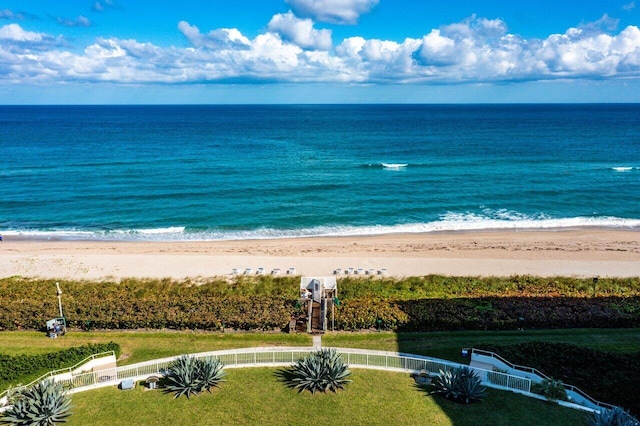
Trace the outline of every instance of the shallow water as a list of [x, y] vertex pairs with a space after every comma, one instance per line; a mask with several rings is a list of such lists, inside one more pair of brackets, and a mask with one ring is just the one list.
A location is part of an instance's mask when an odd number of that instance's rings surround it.
[[[601, 227], [640, 228], [640, 105], [474, 105], [464, 106], [358, 105], [322, 106], [69, 106], [0, 107], [0, 153], [4, 162], [0, 172], [0, 232], [35, 238], [181, 240], [235, 239], [314, 235], [355, 235], [442, 230]], [[382, 163], [407, 165], [400, 167], [382, 167]]]

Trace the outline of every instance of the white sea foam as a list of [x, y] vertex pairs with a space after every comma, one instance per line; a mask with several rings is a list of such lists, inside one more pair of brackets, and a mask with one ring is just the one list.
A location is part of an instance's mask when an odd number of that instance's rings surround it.
[[84, 240], [107, 241], [211, 241], [290, 238], [346, 236], [357, 236], [443, 232], [501, 230], [509, 231], [526, 230], [552, 230], [593, 228], [626, 229], [640, 231], [640, 219], [634, 219], [611, 217], [591, 217], [551, 218], [542, 214], [531, 216], [508, 210], [498, 210], [492, 211], [487, 209], [480, 213], [467, 212], [463, 213], [450, 212], [441, 216], [439, 220], [425, 223], [413, 223], [385, 226], [381, 225], [365, 226], [324, 226], [300, 229], [283, 229], [263, 228], [251, 230], [208, 230], [196, 231], [178, 227], [150, 229], [102, 231], [55, 230], [47, 231], [27, 231], [11, 230], [1, 232], [6, 236], [13, 236], [24, 239], [43, 240]]
[[[626, 166], [624, 167], [612, 167], [613, 170], [617, 172], [627, 172], [632, 170], [635, 168]], [[637, 167], [636, 169], [638, 169]]]

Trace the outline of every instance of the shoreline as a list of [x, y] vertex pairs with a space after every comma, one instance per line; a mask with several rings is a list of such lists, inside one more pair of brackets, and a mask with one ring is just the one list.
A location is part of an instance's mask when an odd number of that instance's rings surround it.
[[592, 277], [640, 277], [640, 234], [635, 230], [592, 229], [471, 231], [359, 236], [316, 237], [215, 241], [96, 241], [24, 239], [5, 234], [4, 241], [0, 243], [0, 278], [18, 275], [27, 277], [87, 279], [118, 279], [127, 277], [172, 278], [177, 279], [231, 275], [233, 268], [241, 270], [264, 268], [266, 274], [278, 267], [284, 275], [289, 268], [295, 268], [295, 275], [331, 276], [337, 268], [349, 269], [377, 272], [386, 269], [388, 276], [400, 277], [430, 275], [500, 276], [521, 275]]

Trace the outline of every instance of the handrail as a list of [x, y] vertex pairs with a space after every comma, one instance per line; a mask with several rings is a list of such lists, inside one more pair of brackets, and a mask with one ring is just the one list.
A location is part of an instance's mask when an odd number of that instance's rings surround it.
[[[510, 367], [510, 368], [534, 374], [544, 379], [552, 380], [550, 377], [535, 368], [514, 364], [497, 354], [493, 352], [480, 349], [472, 348], [472, 354], [477, 353], [481, 355], [489, 356], [498, 360]], [[610, 409], [614, 408], [615, 406], [595, 399], [579, 388], [575, 386], [561, 382], [562, 386], [566, 389], [568, 389], [578, 394], [590, 402], [599, 407]]]
[[27, 384], [18, 386], [4, 390], [5, 391], [0, 392], [0, 400], [7, 394], [10, 389], [24, 389], [29, 387], [49, 377], [50, 377], [67, 372], [72, 372], [73, 370], [90, 361], [97, 358], [101, 358], [105, 356], [113, 355], [115, 358], [115, 352], [112, 350], [90, 355], [81, 361], [70, 367], [60, 369], [51, 371], [41, 376]]
[[[374, 350], [343, 348], [326, 348], [334, 349], [341, 355], [346, 357], [346, 363], [356, 368], [369, 368], [396, 371], [407, 371], [416, 372], [425, 369], [437, 375], [437, 371], [460, 367], [469, 367], [468, 365], [442, 359], [419, 355]], [[315, 351], [314, 347], [257, 347], [203, 352], [190, 355], [197, 358], [216, 357], [225, 363], [227, 368], [292, 365], [299, 357]], [[142, 380], [150, 375], [160, 374], [170, 366], [171, 362], [183, 355], [161, 358], [129, 365], [75, 375], [60, 381], [69, 385], [71, 393], [80, 392], [105, 386], [112, 386], [124, 379]], [[531, 378], [475, 367], [470, 367], [479, 374], [485, 386], [516, 391], [532, 397], [530, 387], [532, 382]], [[599, 407], [611, 408], [613, 405], [597, 402], [572, 385], [572, 389]], [[592, 408], [569, 403], [567, 406], [593, 412]], [[56, 373], [52, 372], [41, 377], [40, 380]], [[88, 358], [94, 358], [107, 353], [93, 355]], [[70, 367], [56, 372], [73, 369]], [[483, 351], [487, 356], [491, 353], [487, 351]], [[496, 358], [500, 358], [496, 353]]]
[[[343, 348], [334, 348], [347, 363], [355, 368], [368, 368], [398, 371], [417, 372], [426, 369], [437, 375], [437, 371], [469, 366], [450, 361], [424, 356], [393, 352]], [[225, 364], [225, 368], [234, 368], [268, 366], [284, 366], [293, 364], [301, 357], [316, 350], [312, 347], [261, 347], [205, 352], [189, 355], [196, 358], [215, 357]], [[150, 375], [162, 374], [182, 354], [170, 357], [147, 361], [125, 366], [104, 370], [99, 373], [88, 373], [63, 381], [69, 384], [73, 393], [98, 387], [113, 385], [123, 379], [141, 380]], [[504, 388], [520, 392], [529, 393], [532, 379], [476, 368], [474, 370], [481, 375], [483, 383], [489, 387]]]

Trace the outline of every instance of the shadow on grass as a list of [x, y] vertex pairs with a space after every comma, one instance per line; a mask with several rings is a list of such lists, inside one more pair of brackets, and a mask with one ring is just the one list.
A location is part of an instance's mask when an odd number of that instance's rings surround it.
[[283, 384], [290, 389], [297, 389], [298, 391], [299, 394], [302, 390], [296, 388], [296, 387], [293, 381], [294, 377], [295, 377], [290, 366], [289, 368], [284, 368], [276, 370], [273, 374], [279, 382]]
[[[432, 383], [426, 384], [419, 383], [417, 375], [414, 389], [423, 394], [425, 398], [431, 398], [455, 426], [472, 425], [510, 426], [514, 424], [521, 425], [541, 426], [550, 425], [586, 425], [586, 415], [578, 411], [561, 407], [555, 403], [542, 401], [523, 396], [512, 392], [496, 390], [489, 388], [483, 400], [466, 404], [447, 399], [442, 395], [434, 393], [435, 389]], [[415, 340], [420, 338], [416, 335], [408, 339], [407, 333], [401, 333], [397, 336], [398, 352], [413, 353], [416, 345], [420, 343]], [[452, 356], [447, 357], [455, 362], [468, 363], [469, 359], [461, 356], [460, 347], [456, 353], [449, 351]]]

